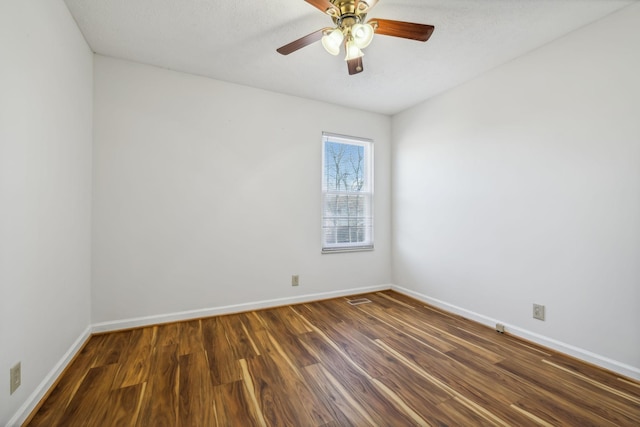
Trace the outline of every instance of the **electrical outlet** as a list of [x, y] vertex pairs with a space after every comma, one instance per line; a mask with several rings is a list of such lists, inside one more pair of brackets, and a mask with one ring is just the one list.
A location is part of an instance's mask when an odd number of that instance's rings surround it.
[[299, 286], [299, 275], [292, 275], [291, 285], [294, 286]]
[[21, 384], [21, 364], [20, 362], [13, 366], [10, 370], [10, 394], [13, 394]]
[[544, 321], [545, 319], [545, 305], [533, 304], [533, 318], [536, 319]]
[[497, 323], [495, 328], [497, 332], [502, 333], [506, 332], [505, 331], [505, 326], [503, 324]]

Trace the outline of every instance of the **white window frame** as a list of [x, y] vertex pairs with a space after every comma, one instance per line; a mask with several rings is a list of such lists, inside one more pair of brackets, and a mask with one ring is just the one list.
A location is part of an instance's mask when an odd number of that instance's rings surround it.
[[[332, 253], [374, 250], [374, 147], [373, 140], [369, 139], [322, 132], [322, 189], [321, 216], [322, 220], [321, 229], [322, 253]], [[328, 142], [359, 146], [364, 148], [362, 187], [356, 191], [349, 189], [336, 190], [335, 188], [329, 188], [327, 184], [328, 180], [326, 173], [326, 146]], [[346, 198], [348, 216], [346, 217], [336, 214], [327, 212], [326, 206], [329, 200], [340, 196], [344, 202]], [[350, 216], [349, 199], [353, 200], [354, 195], [357, 204], [356, 213], [361, 199], [362, 199], [364, 212], [354, 218]], [[346, 227], [350, 239], [355, 229], [356, 236], [362, 236], [356, 241], [337, 241], [341, 227], [343, 232]], [[345, 219], [348, 225], [336, 226], [336, 220], [344, 223]], [[351, 223], [354, 219], [357, 225], [352, 227]], [[333, 229], [333, 240], [329, 237]], [[336, 199], [336, 204], [340, 202]]]

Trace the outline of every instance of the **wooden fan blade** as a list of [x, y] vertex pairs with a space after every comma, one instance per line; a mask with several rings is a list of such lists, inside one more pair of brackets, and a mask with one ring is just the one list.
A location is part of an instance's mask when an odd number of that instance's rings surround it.
[[362, 57], [358, 57], [353, 59], [347, 60], [348, 70], [350, 75], [353, 75], [359, 73], [363, 71], [363, 66]]
[[305, 1], [318, 9], [323, 12], [331, 16], [340, 16], [340, 10], [328, 0], [305, 0]]
[[277, 52], [283, 55], [287, 55], [296, 51], [308, 45], [318, 41], [323, 37], [324, 28], [319, 30], [298, 39], [277, 49]]
[[434, 30], [434, 26], [400, 21], [374, 18], [367, 22], [374, 27], [376, 34], [391, 36], [415, 40], [425, 42], [429, 39]]
[[[378, 0], [357, 0], [356, 3], [356, 11], [358, 11], [361, 13], [366, 13], [378, 3]], [[364, 2], [364, 5], [359, 5]]]

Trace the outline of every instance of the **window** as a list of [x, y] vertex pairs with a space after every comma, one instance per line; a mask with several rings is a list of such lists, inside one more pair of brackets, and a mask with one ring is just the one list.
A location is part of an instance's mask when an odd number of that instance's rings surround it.
[[322, 202], [322, 253], [330, 252], [373, 249], [373, 142], [370, 140], [323, 133]]

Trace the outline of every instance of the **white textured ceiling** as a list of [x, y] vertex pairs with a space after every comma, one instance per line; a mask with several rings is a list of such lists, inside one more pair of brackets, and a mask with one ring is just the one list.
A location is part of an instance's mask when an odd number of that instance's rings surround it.
[[386, 114], [394, 114], [626, 6], [638, 0], [381, 0], [367, 16], [435, 25], [435, 30], [430, 40], [425, 43], [378, 35], [365, 51], [364, 72], [350, 77], [342, 55], [335, 57], [326, 53], [319, 42], [286, 56], [276, 53], [278, 47], [321, 28], [331, 26], [331, 19], [303, 0], [65, 0], [87, 41], [95, 53], [293, 95]]

